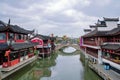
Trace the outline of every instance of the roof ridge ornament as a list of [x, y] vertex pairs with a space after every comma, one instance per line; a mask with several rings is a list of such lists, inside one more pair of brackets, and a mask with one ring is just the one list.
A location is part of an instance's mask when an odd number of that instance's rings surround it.
[[112, 17], [114, 18], [104, 17], [103, 16], [104, 21], [119, 21], [119, 17], [114, 17], [116, 18]]
[[10, 26], [10, 17], [8, 21], [8, 26]]

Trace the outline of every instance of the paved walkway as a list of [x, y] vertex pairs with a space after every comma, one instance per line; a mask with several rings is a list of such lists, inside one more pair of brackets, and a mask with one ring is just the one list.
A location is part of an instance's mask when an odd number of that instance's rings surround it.
[[[105, 79], [103, 80], [120, 80], [120, 74], [110, 69], [111, 70], [106, 70], [104, 69], [104, 65], [99, 64], [95, 64], [89, 63], [92, 64], [88, 66], [94, 70], [94, 71], [98, 73], [98, 75], [99, 75], [103, 78]], [[81, 52], [85, 54], [85, 53], [81, 48], [80, 50]]]
[[103, 65], [97, 64], [93, 64], [89, 65], [89, 66], [102, 77], [106, 80], [120, 80], [120, 74], [112, 70], [105, 70]]

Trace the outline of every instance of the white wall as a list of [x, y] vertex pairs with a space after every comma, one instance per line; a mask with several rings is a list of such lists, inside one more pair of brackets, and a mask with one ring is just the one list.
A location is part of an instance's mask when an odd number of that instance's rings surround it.
[[116, 69], [120, 70], [120, 65], [108, 60], [103, 58], [103, 60], [102, 58], [103, 62], [108, 63], [113, 67], [118, 68]]
[[98, 63], [101, 64], [102, 64], [102, 57], [101, 57], [102, 55], [102, 51], [100, 50], [98, 50]]
[[106, 26], [108, 27], [98, 27], [98, 31], [107, 31], [111, 30], [115, 28], [117, 28], [117, 22], [115, 21], [106, 21]]
[[95, 30], [95, 28], [91, 28], [91, 31]]

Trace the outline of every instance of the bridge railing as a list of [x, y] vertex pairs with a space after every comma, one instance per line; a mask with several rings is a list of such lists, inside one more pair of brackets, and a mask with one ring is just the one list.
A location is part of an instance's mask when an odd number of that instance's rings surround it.
[[57, 44], [56, 46], [56, 50], [58, 50], [62, 48], [62, 47], [69, 46], [73, 47], [78, 50], [80, 50], [80, 48], [78, 44]]

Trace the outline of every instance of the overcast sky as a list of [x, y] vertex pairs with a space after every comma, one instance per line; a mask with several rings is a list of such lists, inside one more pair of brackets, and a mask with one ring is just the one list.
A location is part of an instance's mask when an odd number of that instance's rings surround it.
[[9, 18], [11, 19], [11, 24], [19, 25], [20, 26], [26, 29], [33, 30], [33, 29], [38, 30], [38, 33], [46, 35], [48, 35], [52, 33], [55, 35], [61, 36], [63, 35], [67, 35], [71, 37], [79, 37], [84, 34], [83, 29], [89, 27], [89, 25], [96, 23], [96, 22], [98, 19], [102, 19], [102, 17], [120, 17], [120, 0], [0, 0], [0, 20], [1, 20], [7, 23]]

